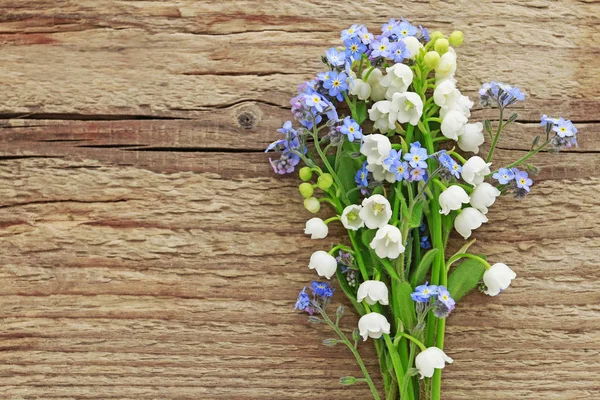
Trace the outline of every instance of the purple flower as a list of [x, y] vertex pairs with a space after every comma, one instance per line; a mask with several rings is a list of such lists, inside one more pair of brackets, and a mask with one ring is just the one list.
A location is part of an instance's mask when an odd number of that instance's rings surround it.
[[516, 181], [517, 188], [522, 189], [528, 192], [530, 191], [530, 187], [533, 183], [533, 181], [528, 177], [528, 173], [525, 171], [521, 171], [515, 168], [514, 170], [513, 168], [515, 183]]
[[512, 170], [505, 168], [500, 168], [499, 171], [493, 174], [492, 177], [493, 178], [499, 181], [500, 184], [506, 184], [508, 183], [515, 178], [515, 174]]
[[558, 119], [549, 117], [545, 114], [543, 114], [541, 118], [541, 121], [540, 126], [545, 126], [549, 124], [553, 125], [557, 123], [558, 121]]
[[392, 53], [392, 57], [395, 62], [398, 63], [402, 62], [405, 58], [407, 58], [411, 56], [411, 52], [410, 51], [406, 46], [406, 45], [403, 41], [399, 41], [395, 43], [394, 49]]
[[438, 159], [443, 168], [445, 168], [450, 174], [460, 180], [460, 174], [462, 171], [462, 166], [460, 165], [450, 156], [443, 150], [439, 152]]
[[420, 247], [424, 249], [428, 249], [431, 248], [431, 244], [428, 236], [422, 236], [420, 240]]
[[357, 36], [352, 38], [344, 41], [345, 50], [347, 58], [353, 60], [360, 60], [363, 54], [368, 48], [362, 43], [361, 39]]
[[393, 33], [402, 38], [404, 38], [410, 36], [414, 36], [417, 34], [418, 30], [415, 26], [411, 25], [407, 20], [403, 19], [402, 22], [395, 27], [393, 29]]
[[371, 33], [365, 30], [358, 35], [361, 40], [363, 44], [367, 45], [371, 44], [374, 40], [374, 35]]
[[504, 108], [519, 101], [525, 100], [525, 96], [518, 87], [513, 87], [507, 84], [496, 82], [491, 82], [489, 83], [484, 83], [482, 87], [479, 91], [481, 105], [485, 107], [490, 107], [497, 106], [500, 108]]
[[425, 42], [429, 42], [430, 41], [430, 37], [428, 31], [428, 29], [423, 27], [422, 25], [419, 25], [419, 28], [421, 32], [421, 34]]
[[294, 309], [296, 310], [305, 311], [309, 308], [310, 304], [310, 298], [308, 294], [306, 292], [306, 287], [304, 287], [302, 291], [299, 294]]
[[345, 63], [345, 52], [341, 51], [339, 51], [335, 48], [331, 48], [325, 52], [327, 60], [331, 65], [336, 66], [343, 66]]
[[429, 298], [438, 294], [438, 287], [435, 285], [428, 285], [428, 281], [424, 285], [416, 286], [415, 291], [411, 294], [411, 298], [416, 302], [428, 302]]
[[361, 34], [361, 33], [366, 31], [366, 28], [361, 24], [354, 24], [349, 28], [347, 29], [342, 31], [341, 36], [342, 41], [347, 41], [345, 40], [351, 39]]
[[304, 98], [306, 105], [314, 109], [315, 111], [319, 112], [323, 112], [323, 110], [329, 106], [329, 102], [319, 94], [315, 92], [316, 93], [308, 94], [304, 95]]
[[348, 141], [352, 142], [356, 139], [361, 139], [363, 135], [362, 136], [362, 131], [359, 124], [352, 119], [348, 116], [343, 119], [343, 124], [340, 128], [340, 132], [348, 137]]
[[394, 49], [394, 43], [390, 43], [388, 37], [382, 37], [382, 38], [371, 43], [370, 48], [372, 49], [371, 56], [373, 58], [381, 57], [386, 58], [392, 58], [392, 53]]
[[313, 293], [314, 295], [329, 298], [333, 296], [334, 289], [333, 289], [325, 282], [321, 282], [313, 281], [311, 284]]
[[448, 312], [451, 312], [455, 307], [455, 301], [451, 296], [448, 290], [443, 286], [438, 286], [437, 289], [437, 300], [441, 302], [448, 308]]
[[362, 167], [357, 172], [355, 176], [355, 183], [360, 187], [366, 188], [368, 185], [368, 174], [369, 172], [366, 167], [367, 167], [367, 163], [365, 160]]
[[425, 180], [427, 175], [425, 169], [419, 168], [415, 168], [410, 171], [410, 174], [409, 181], [413, 182]]
[[410, 152], [404, 155], [404, 160], [408, 161], [412, 168], [427, 168], [427, 163], [425, 162], [428, 158], [427, 150], [422, 148], [419, 142], [415, 142], [411, 144]]
[[400, 23], [393, 18], [391, 18], [388, 22], [388, 23], [382, 25], [382, 35], [387, 37], [388, 36], [392, 35], [394, 32], [394, 30], [399, 24]]
[[570, 120], [566, 120], [561, 117], [554, 122], [554, 126], [552, 130], [561, 138], [574, 136], [577, 134], [577, 130]]

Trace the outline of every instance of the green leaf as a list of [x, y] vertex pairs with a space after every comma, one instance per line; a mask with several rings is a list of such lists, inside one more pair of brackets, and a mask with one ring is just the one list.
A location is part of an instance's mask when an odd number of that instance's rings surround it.
[[348, 282], [346, 279], [345, 275], [341, 272], [341, 268], [337, 268], [336, 275], [338, 282], [342, 289], [357, 311], [362, 317], [366, 312], [362, 304], [358, 302], [354, 293], [354, 289], [350, 287]]
[[509, 123], [515, 122], [518, 117], [518, 114], [517, 113], [513, 113], [509, 118], [507, 121], [507, 125]]
[[[338, 168], [336, 172], [343, 188], [344, 192], [347, 193], [357, 185], [354, 180], [356, 173], [360, 167], [357, 163], [357, 160], [352, 158], [346, 154], [343, 154], [340, 159], [338, 164]], [[348, 201], [352, 204], [356, 204], [358, 200], [359, 192], [356, 190], [348, 194]]]
[[420, 201], [414, 205], [412, 210], [412, 214], [410, 217], [410, 228], [418, 228], [421, 224], [422, 216], [424, 201]]
[[375, 187], [372, 192], [373, 195], [378, 194], [383, 195], [384, 193], [384, 187], [381, 185]]
[[448, 289], [452, 297], [456, 301], [458, 301], [465, 295], [475, 288], [481, 280], [485, 271], [485, 266], [478, 261], [473, 259], [465, 259], [467, 260], [457, 266], [448, 278]]
[[361, 237], [362, 242], [364, 246], [368, 249], [370, 249], [370, 244], [374, 237], [375, 237], [376, 232], [377, 231], [368, 229], [364, 229], [362, 232]]
[[399, 314], [398, 316], [402, 322], [405, 328], [412, 329], [416, 324], [415, 302], [412, 299], [410, 295], [413, 293], [413, 288], [408, 282], [404, 282], [397, 286], [397, 293], [394, 294], [398, 301]]
[[415, 287], [424, 282], [426, 276], [437, 253], [438, 253], [439, 249], [433, 248], [424, 255], [416, 269], [413, 273], [411, 279], [411, 284]]
[[[462, 246], [456, 253], [452, 255], [449, 259], [454, 257], [458, 255], [466, 253], [470, 246], [475, 243], [477, 239], [475, 238], [473, 239]], [[448, 271], [450, 267], [455, 261], [447, 265]]]
[[366, 118], [367, 114], [367, 106], [365, 101], [358, 101], [356, 105], [356, 116], [357, 120], [356, 121], [359, 125], [363, 123]]

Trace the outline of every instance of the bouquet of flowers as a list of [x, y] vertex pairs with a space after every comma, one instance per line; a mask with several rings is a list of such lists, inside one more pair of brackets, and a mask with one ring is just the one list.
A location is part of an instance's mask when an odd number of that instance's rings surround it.
[[[508, 107], [526, 98], [519, 88], [496, 82], [484, 83], [479, 92], [480, 105], [499, 109], [497, 127], [488, 120], [472, 123], [468, 120], [473, 102], [456, 88], [457, 55], [454, 49], [462, 44], [464, 34], [457, 30], [447, 37], [441, 32], [431, 33], [404, 20], [391, 19], [376, 36], [361, 25], [353, 25], [341, 33], [342, 46], [328, 49], [322, 58], [325, 68], [312, 80], [299, 85], [298, 94], [290, 101], [294, 124], [288, 120], [279, 131], [284, 136], [266, 149], [280, 152], [280, 159], [270, 160], [275, 173], [282, 174], [292, 173], [301, 162], [299, 190], [309, 213], [318, 213], [324, 204], [334, 213], [329, 219], [311, 218], [306, 223], [305, 232], [313, 239], [324, 239], [328, 234], [328, 223], [341, 223], [348, 233], [348, 241], [313, 253], [308, 264], [321, 277], [335, 279], [360, 316], [357, 329], [349, 336], [338, 325], [345, 309], [341, 306], [331, 317], [327, 309], [335, 289], [327, 282], [315, 281], [300, 292], [294, 309], [308, 313], [310, 322], [328, 324], [338, 337], [324, 340], [325, 345], [345, 344], [353, 354], [363, 372], [363, 377], [342, 377], [341, 384], [367, 383], [374, 399], [441, 399], [441, 368], [454, 361], [444, 352], [445, 320], [465, 294], [477, 288], [492, 297], [507, 289], [517, 274], [505, 264], [468, 251], [475, 239], [468, 241], [455, 253], [447, 255], [448, 240], [453, 229], [466, 240], [488, 219], [486, 215], [498, 196], [513, 194], [518, 199], [525, 197], [533, 183], [528, 174], [536, 174], [536, 168], [528, 163], [531, 157], [542, 150], [557, 151], [577, 144], [577, 130], [569, 120], [541, 116], [543, 130], [524, 157], [497, 169], [492, 167], [494, 152], [503, 129], [518, 119], [515, 112], [506, 118]], [[361, 336], [364, 342], [372, 338], [377, 353], [385, 392], [380, 395], [357, 350]], [[477, 153], [488, 134], [491, 141], [486, 157], [464, 153]]]

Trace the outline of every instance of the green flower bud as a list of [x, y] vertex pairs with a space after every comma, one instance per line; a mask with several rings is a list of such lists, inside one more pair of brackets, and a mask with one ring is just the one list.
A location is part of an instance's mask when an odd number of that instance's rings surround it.
[[434, 45], [434, 49], [440, 54], [443, 54], [447, 52], [449, 47], [449, 44], [448, 40], [444, 38], [441, 38], [436, 41]]
[[307, 182], [303, 183], [299, 185], [299, 190], [301, 194], [304, 198], [309, 198], [313, 195], [314, 191], [313, 185]]
[[444, 38], [445, 36], [442, 32], [438, 31], [435, 31], [430, 34], [430, 40], [431, 42], [435, 42], [437, 40], [441, 38]]
[[320, 176], [319, 176], [317, 184], [320, 189], [325, 191], [329, 189], [333, 184], [333, 180], [332, 176], [328, 173], [325, 173]]
[[304, 206], [309, 212], [313, 213], [317, 213], [320, 209], [320, 203], [318, 199], [314, 197], [309, 197], [304, 200]]
[[441, 58], [439, 53], [435, 51], [430, 51], [425, 54], [424, 59], [424, 63], [427, 67], [431, 69], [435, 69], [439, 64]]
[[449, 42], [452, 46], [456, 47], [461, 46], [464, 40], [464, 33], [461, 31], [453, 31], [449, 38]]
[[305, 181], [305, 182], [310, 180], [312, 178], [313, 172], [310, 167], [304, 167], [299, 170], [299, 175], [301, 179], [301, 180]]
[[340, 378], [340, 383], [343, 385], [351, 385], [356, 383], [356, 378], [351, 376], [347, 376]]
[[327, 339], [323, 340], [323, 345], [331, 347], [331, 346], [335, 346], [338, 342], [336, 339], [330, 338], [331, 339]]

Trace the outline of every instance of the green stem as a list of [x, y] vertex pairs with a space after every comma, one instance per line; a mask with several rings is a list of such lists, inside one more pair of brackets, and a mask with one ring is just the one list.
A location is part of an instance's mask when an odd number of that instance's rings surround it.
[[422, 352], [426, 350], [426, 346], [419, 340], [413, 336], [410, 335], [403, 332], [398, 332], [397, 336], [398, 335], [402, 336], [410, 340], [418, 346]]
[[461, 258], [468, 258], [473, 259], [479, 262], [483, 265], [484, 265], [486, 269], [490, 269], [491, 267], [489, 263], [484, 259], [478, 256], [468, 253], [460, 253], [462, 254], [457, 254], [449, 258], [447, 262], [446, 263], [446, 270], [449, 270], [451, 264]]
[[402, 388], [404, 373], [401, 360], [397, 349], [392, 342], [388, 334], [384, 334], [383, 336], [391, 358], [399, 389]]
[[510, 164], [506, 167], [508, 169], [519, 165], [533, 156], [543, 149], [543, 148], [549, 144], [551, 140], [548, 140], [541, 145], [541, 146], [534, 150], [530, 152], [525, 156], [518, 160]]
[[499, 124], [498, 127], [497, 131], [493, 139], [491, 147], [486, 158], [486, 163], [489, 163], [492, 158], [495, 149], [502, 129], [503, 121], [503, 108], [500, 108]]

